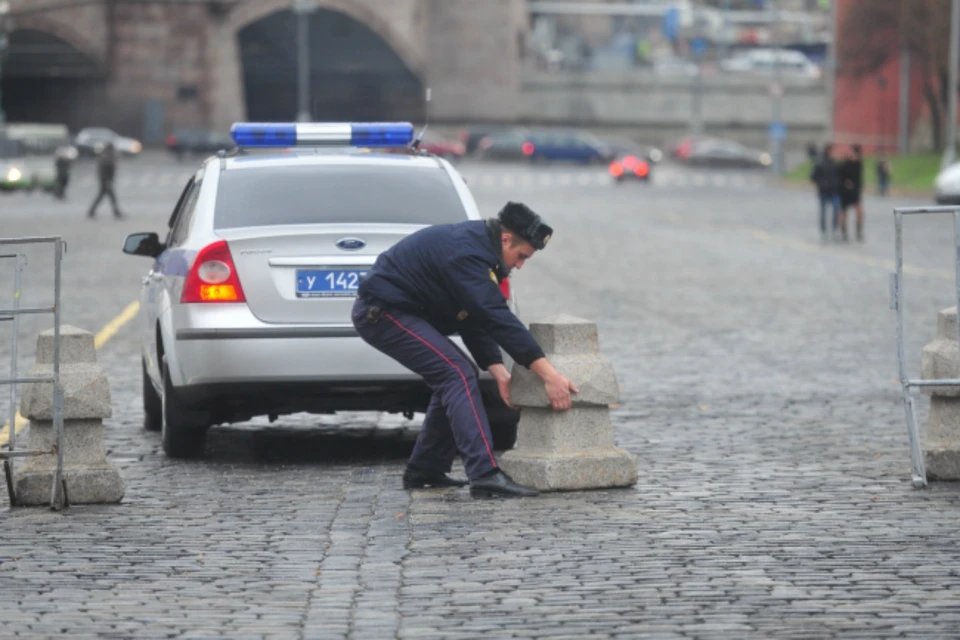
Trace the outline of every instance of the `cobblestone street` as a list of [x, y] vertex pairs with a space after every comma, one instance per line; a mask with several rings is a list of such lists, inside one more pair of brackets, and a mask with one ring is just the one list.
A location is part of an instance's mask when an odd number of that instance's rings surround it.
[[[519, 501], [475, 501], [466, 490], [404, 492], [399, 480], [419, 422], [388, 415], [290, 416], [212, 429], [207, 461], [168, 461], [157, 434], [142, 430], [139, 317], [124, 325], [97, 353], [110, 382], [114, 417], [105, 420], [108, 456], [125, 478], [127, 495], [119, 506], [74, 506], [60, 514], [45, 508], [8, 508], [4, 492], [0, 521], [0, 637], [141, 638], [666, 638], [960, 638], [960, 486], [942, 483], [914, 490], [897, 370], [894, 314], [888, 306], [888, 274], [893, 268], [893, 207], [928, 201], [867, 197], [867, 243], [820, 245], [814, 194], [767, 185], [754, 174], [725, 186], [694, 172], [686, 188], [673, 179], [647, 186], [542, 179], [555, 169], [516, 167], [513, 186], [487, 176], [504, 168], [470, 164], [461, 167], [484, 215], [493, 215], [508, 199], [526, 202], [556, 228], [555, 239], [512, 279], [525, 322], [563, 312], [597, 321], [602, 352], [615, 364], [623, 402], [612, 413], [618, 444], [638, 457], [639, 483], [631, 489], [554, 494]], [[128, 165], [131, 181], [117, 194], [129, 217], [115, 223], [105, 208], [94, 223], [82, 219], [93, 188], [82, 184], [64, 204], [39, 195], [0, 197], [2, 237], [60, 234], [69, 242], [63, 270], [63, 322], [97, 332], [135, 299], [149, 262], [120, 253], [123, 237], [134, 231], [163, 231], [180, 186], [138, 178], [149, 167]], [[953, 303], [952, 221], [946, 217], [909, 220], [906, 235], [908, 353], [911, 371], [918, 376], [921, 346], [934, 338], [937, 311]], [[52, 251], [32, 248], [23, 305], [51, 299]], [[22, 320], [20, 372], [32, 365], [37, 332], [52, 326], [49, 317]], [[9, 323], [1, 324], [0, 367], [9, 366]], [[10, 303], [11, 277], [0, 272], [0, 308]], [[6, 416], [6, 388], [0, 390], [1, 424]]]

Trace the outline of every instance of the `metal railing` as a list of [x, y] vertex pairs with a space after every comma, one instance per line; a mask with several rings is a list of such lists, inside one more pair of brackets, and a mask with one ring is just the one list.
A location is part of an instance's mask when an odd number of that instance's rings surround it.
[[[960, 310], [960, 206], [934, 206], [932, 207], [903, 207], [894, 209], [895, 229], [895, 256], [896, 272], [890, 275], [890, 286], [891, 308], [896, 311], [897, 327], [897, 347], [900, 379], [913, 465], [912, 480], [915, 487], [923, 487], [927, 485], [926, 471], [917, 423], [914, 399], [910, 394], [912, 388], [939, 386], [960, 386], [960, 378], [948, 379], [912, 379], [908, 376], [905, 349], [903, 310], [903, 220], [905, 215], [953, 213], [955, 253], [954, 257], [955, 291], [958, 308]], [[958, 344], [960, 344], [960, 320], [957, 325], [958, 337]]]
[[[22, 253], [2, 254], [0, 258], [16, 260], [14, 275], [14, 300], [12, 309], [0, 309], [0, 320], [11, 321], [13, 326], [12, 334], [10, 378], [0, 378], [0, 384], [10, 385], [10, 397], [7, 451], [0, 451], [0, 457], [3, 461], [11, 508], [18, 505], [15, 488], [15, 478], [13, 462], [15, 458], [45, 455], [56, 455], [56, 466], [52, 482], [50, 504], [52, 509], [59, 510], [68, 505], [68, 498], [63, 477], [63, 390], [60, 380], [60, 323], [61, 265], [65, 244], [60, 236], [0, 238], [0, 245], [18, 245], [50, 243], [54, 244], [54, 304], [49, 307], [20, 307], [23, 268], [26, 264], [26, 255]], [[17, 385], [26, 383], [51, 383], [53, 387], [53, 445], [51, 450], [31, 450], [17, 451], [16, 446], [16, 397]], [[18, 355], [19, 315], [39, 314], [52, 313], [54, 317], [54, 330], [52, 376], [17, 376]]]

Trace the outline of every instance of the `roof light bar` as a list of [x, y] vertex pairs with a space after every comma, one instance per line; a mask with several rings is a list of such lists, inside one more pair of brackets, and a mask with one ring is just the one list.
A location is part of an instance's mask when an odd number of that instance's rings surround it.
[[238, 147], [255, 148], [346, 146], [363, 147], [401, 147], [411, 143], [414, 135], [413, 125], [408, 122], [395, 122], [391, 123], [235, 123], [231, 129], [231, 136]]

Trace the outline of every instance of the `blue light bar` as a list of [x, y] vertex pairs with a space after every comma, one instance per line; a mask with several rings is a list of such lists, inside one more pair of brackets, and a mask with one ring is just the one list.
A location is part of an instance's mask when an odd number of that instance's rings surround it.
[[238, 147], [257, 148], [340, 146], [367, 147], [401, 147], [410, 144], [413, 139], [414, 131], [413, 125], [407, 121], [393, 123], [235, 123], [231, 129], [231, 136]]

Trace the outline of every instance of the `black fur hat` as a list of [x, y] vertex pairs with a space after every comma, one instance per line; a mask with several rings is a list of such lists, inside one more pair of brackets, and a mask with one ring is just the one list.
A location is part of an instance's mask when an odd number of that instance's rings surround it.
[[535, 249], [540, 250], [544, 249], [553, 233], [553, 229], [541, 220], [539, 215], [522, 203], [508, 202], [501, 210], [498, 215], [498, 219], [502, 226], [508, 229], [531, 244]]

